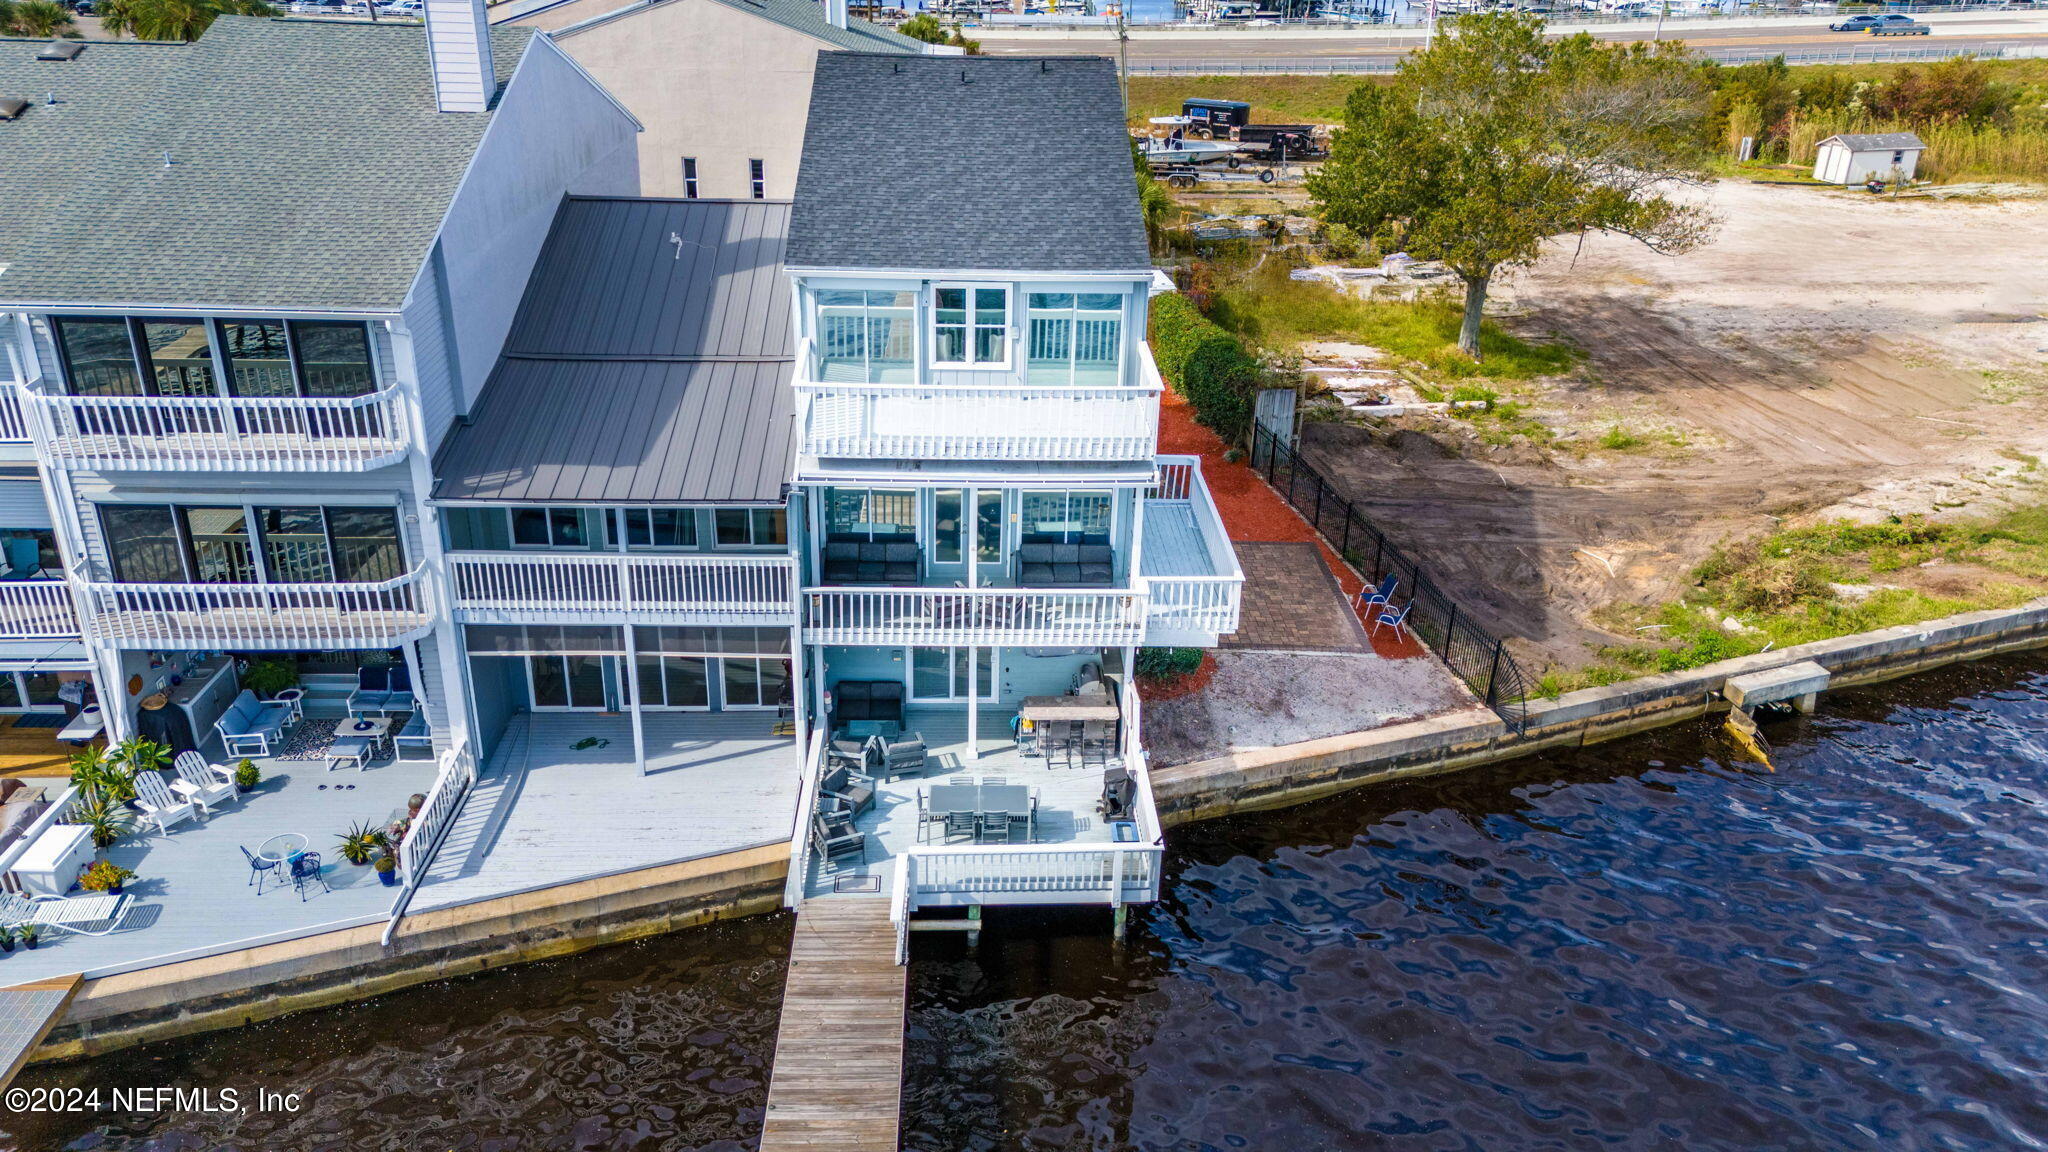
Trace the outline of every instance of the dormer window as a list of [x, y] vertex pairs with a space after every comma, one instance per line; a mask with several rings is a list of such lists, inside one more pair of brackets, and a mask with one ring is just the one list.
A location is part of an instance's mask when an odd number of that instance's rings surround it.
[[1009, 362], [1009, 289], [1001, 286], [940, 285], [935, 288], [933, 323], [933, 366], [943, 368], [1004, 368]]

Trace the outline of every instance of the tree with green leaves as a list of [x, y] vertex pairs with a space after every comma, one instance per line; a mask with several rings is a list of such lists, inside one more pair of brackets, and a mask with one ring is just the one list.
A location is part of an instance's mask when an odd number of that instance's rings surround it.
[[935, 16], [928, 13], [918, 13], [905, 20], [896, 27], [896, 31], [905, 36], [928, 44], [945, 44], [948, 40], [948, 31]]
[[1476, 359], [1486, 293], [1497, 270], [1531, 263], [1547, 238], [1603, 230], [1632, 237], [1659, 252], [1676, 255], [1709, 239], [1715, 221], [1703, 208], [1667, 198], [1674, 185], [1705, 183], [1709, 150], [1704, 131], [1708, 94], [1696, 63], [1674, 44], [1603, 44], [1584, 34], [1546, 41], [1541, 17], [1483, 13], [1447, 20], [1433, 44], [1405, 58], [1389, 85], [1363, 85], [1352, 94], [1329, 160], [1307, 180], [1324, 219], [1449, 267], [1465, 284], [1465, 308], [1457, 346]]
[[74, 20], [69, 10], [54, 0], [0, 0], [0, 34], [41, 38], [73, 33]]
[[276, 16], [279, 11], [264, 0], [106, 0], [96, 7], [96, 14], [103, 28], [111, 35], [129, 34], [143, 40], [196, 41], [219, 15]]

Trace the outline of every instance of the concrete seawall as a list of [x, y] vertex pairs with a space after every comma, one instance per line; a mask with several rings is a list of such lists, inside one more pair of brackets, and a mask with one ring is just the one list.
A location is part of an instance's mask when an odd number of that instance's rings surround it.
[[1970, 659], [2048, 645], [2048, 598], [2018, 609], [1967, 613], [1932, 621], [1807, 644], [1532, 702], [1525, 732], [1514, 735], [1494, 714], [1479, 709], [1283, 746], [1249, 751], [1153, 770], [1153, 788], [1163, 824], [1170, 825], [1305, 802], [1365, 784], [1452, 771], [1510, 759], [1549, 749], [1597, 743], [1726, 710], [1722, 690], [1728, 678], [1812, 660], [1831, 671], [1833, 688], [1879, 682]]
[[[379, 923], [88, 981], [32, 1060], [71, 1059], [376, 996], [425, 982], [679, 930], [721, 919], [779, 910], [790, 846], [776, 844], [407, 916], [391, 948], [381, 946]], [[1970, 659], [2048, 645], [2048, 598], [2016, 610], [1974, 613], [1785, 649], [1532, 703], [1527, 731], [1514, 735], [1491, 713], [1478, 710], [1158, 769], [1152, 779], [1162, 821], [1170, 825], [1305, 802], [1363, 785], [1481, 766], [1549, 749], [1596, 743], [1703, 716], [1728, 707], [1721, 693], [1728, 678], [1811, 660], [1830, 670], [1832, 688], [1874, 683]]]

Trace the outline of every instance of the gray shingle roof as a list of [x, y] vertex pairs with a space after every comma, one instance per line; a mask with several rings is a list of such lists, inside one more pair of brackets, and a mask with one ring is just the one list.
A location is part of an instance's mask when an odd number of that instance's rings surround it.
[[1137, 271], [1150, 266], [1114, 63], [1099, 57], [944, 57], [825, 53], [817, 61], [787, 258], [792, 267], [1052, 271]]
[[[841, 50], [917, 54], [924, 49], [920, 42], [859, 18], [850, 18], [847, 29], [829, 23], [818, 0], [711, 0], [739, 11], [749, 13], [811, 36]], [[550, 29], [565, 35], [679, 1], [671, 0], [557, 0], [553, 3], [536, 4], [516, 12], [516, 2], [494, 8], [494, 19]]]
[[[423, 28], [419, 26], [223, 17], [190, 45], [92, 42], [70, 63], [35, 62], [42, 41], [0, 40], [0, 93], [39, 101], [15, 122], [0, 124], [0, 265], [0, 302], [393, 311], [401, 303], [492, 115], [437, 112]], [[494, 62], [502, 84], [534, 34], [520, 27], [493, 30]]]
[[437, 460], [439, 498], [592, 503], [780, 503], [793, 449], [793, 357], [789, 287], [780, 265], [790, 206], [768, 201], [570, 199], [561, 208], [530, 280], [501, 358], [469, 426], [458, 428]]
[[1876, 150], [1925, 149], [1925, 144], [1914, 132], [1867, 134], [1838, 134], [1827, 139], [1839, 141], [1854, 151]]

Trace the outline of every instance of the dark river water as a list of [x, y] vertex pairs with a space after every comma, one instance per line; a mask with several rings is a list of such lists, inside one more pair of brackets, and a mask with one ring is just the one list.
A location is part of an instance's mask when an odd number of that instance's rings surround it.
[[[1105, 913], [995, 914], [977, 954], [956, 937], [921, 938], [912, 980], [904, 1128], [911, 1149], [1861, 1149], [2033, 1148], [2048, 1143], [2048, 787], [2048, 659], [1997, 660], [1826, 699], [1822, 717], [1773, 725], [1777, 770], [1741, 763], [1708, 725], [1173, 832], [1165, 900], [1134, 918], [1128, 944], [1111, 946]], [[0, 1114], [0, 1144], [27, 1149], [722, 1149], [751, 1147], [761, 1117], [790, 921], [776, 916], [414, 990], [377, 1001], [24, 1075], [18, 1086], [230, 1088], [304, 1093], [299, 1112]]]

